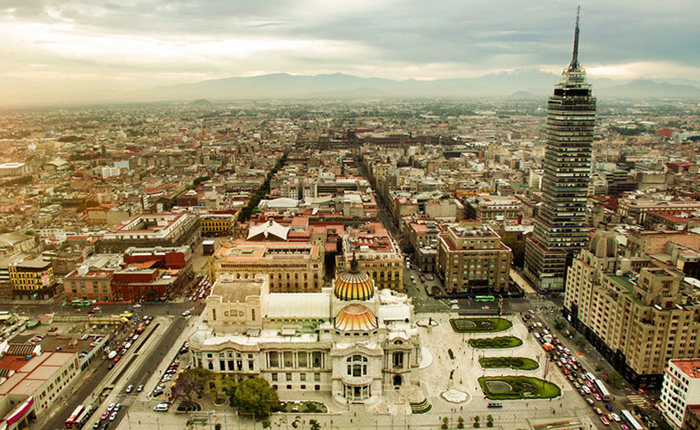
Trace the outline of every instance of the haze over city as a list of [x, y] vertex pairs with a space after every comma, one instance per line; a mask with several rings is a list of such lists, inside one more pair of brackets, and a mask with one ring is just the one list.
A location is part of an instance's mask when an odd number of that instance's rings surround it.
[[[0, 100], [3, 104], [124, 100], [139, 100], [139, 91], [163, 86], [232, 77], [246, 77], [277, 73], [304, 75], [342, 73], [365, 78], [432, 80], [450, 78], [474, 78], [490, 74], [526, 70], [560, 74], [562, 61], [569, 56], [576, 2], [550, 0], [533, 3], [512, 0], [495, 2], [463, 1], [428, 2], [418, 1], [285, 1], [253, 2], [209, 1], [100, 1], [10, 0], [3, 2], [0, 20]], [[694, 53], [700, 41], [696, 28], [697, 4], [690, 0], [666, 2], [628, 0], [612, 2], [600, 0], [582, 3], [583, 59], [590, 79], [607, 78], [624, 82], [636, 79], [661, 79], [669, 82], [697, 85], [700, 80], [700, 61]]]
[[699, 7], [689, 1], [649, 2], [492, 1], [245, 1], [140, 0], [112, 1], [4, 0], [0, 12], [0, 430], [309, 429], [360, 430], [496, 428], [502, 430], [700, 430], [700, 70], [696, 24]]

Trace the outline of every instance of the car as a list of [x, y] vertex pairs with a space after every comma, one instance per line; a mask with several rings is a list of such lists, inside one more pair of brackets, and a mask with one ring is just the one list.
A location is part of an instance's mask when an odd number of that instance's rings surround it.
[[183, 316], [185, 317], [191, 315], [191, 311], [189, 310], [187, 310], [183, 312], [182, 315]]
[[487, 310], [491, 308], [488, 306], [482, 306], [482, 308], [480, 309]]
[[591, 406], [595, 405], [594, 404], [594, 403], [593, 399], [592, 399], [588, 397], [585, 399], [587, 403]]
[[98, 306], [96, 306], [92, 308], [92, 311], [96, 312], [101, 311], [101, 308]]
[[460, 309], [459, 305], [455, 304], [453, 305], [451, 305], [451, 310], [456, 311]]
[[136, 392], [140, 393], [141, 392], [142, 392], [144, 387], [142, 383], [141, 385], [138, 385], [136, 389]]
[[109, 417], [109, 421], [114, 421], [116, 418], [118, 414], [117, 412], [112, 412], [112, 413]]
[[501, 408], [503, 407], [502, 403], [488, 403], [487, 407], [490, 408]]
[[605, 407], [608, 411], [612, 411], [613, 410], [613, 406], [611, 404], [607, 403], [606, 402]]
[[114, 413], [118, 412], [121, 408], [121, 403], [117, 403], [114, 408], [113, 410], [113, 414]]
[[621, 420], [621, 419], [619, 415], [615, 413], [612, 413], [610, 414], [615, 422], [620, 422]]
[[58, 327], [50, 327], [48, 331], [50, 332], [54, 332], [58, 330]]
[[620, 424], [621, 429], [624, 430], [629, 430], [629, 427], [625, 424]]
[[585, 397], [586, 396], [586, 392], [582, 389], [579, 389], [579, 391], [580, 395]]
[[593, 393], [593, 397], [597, 400], [600, 401], [602, 400], [601, 396], [597, 393]]
[[133, 305], [133, 308], [141, 308], [142, 306], [141, 304], [137, 303]]
[[109, 426], [109, 422], [108, 422], [104, 423], [104, 424], [102, 428], [102, 430], [107, 430]]
[[96, 421], [92, 428], [95, 430], [99, 429], [101, 425], [100, 421]]
[[101, 415], [100, 420], [104, 420], [109, 417], [110, 412], [111, 411], [107, 410]]
[[112, 412], [115, 406], [115, 403], [110, 403], [107, 408], [107, 411]]
[[590, 394], [591, 392], [590, 388], [589, 387], [584, 385], [583, 387], [582, 385], [582, 389], [587, 393], [585, 394]]
[[607, 426], [610, 425], [610, 421], [604, 416], [600, 416], [600, 418], [603, 424]]
[[111, 370], [114, 366], [115, 365], [112, 361], [108, 367], [109, 370]]
[[458, 300], [453, 299], [448, 302], [452, 305], [453, 304], [458, 304]]
[[596, 413], [596, 414], [601, 415], [603, 415], [603, 411], [600, 408], [596, 407], [594, 408], [593, 408]]
[[131, 393], [133, 389], [133, 384], [132, 386], [131, 384], [127, 386], [125, 390], [126, 393]]
[[166, 412], [169, 410], [170, 404], [168, 403], [161, 403], [157, 405], [156, 405], [153, 410], [159, 412]]
[[162, 389], [155, 389], [151, 394], [152, 397], [156, 397], [162, 395], [164, 393]]
[[119, 361], [122, 357], [121, 355], [117, 355], [114, 359], [113, 362], [115, 363], [119, 362]]

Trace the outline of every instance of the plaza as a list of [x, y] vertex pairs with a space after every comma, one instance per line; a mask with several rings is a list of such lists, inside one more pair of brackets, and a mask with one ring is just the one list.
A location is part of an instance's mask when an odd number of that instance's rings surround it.
[[[427, 412], [413, 415], [410, 403], [417, 402], [414, 391], [409, 399], [396, 392], [387, 391], [380, 402], [370, 406], [351, 404], [341, 406], [334, 402], [330, 394], [300, 391], [280, 393], [280, 401], [299, 401], [314, 400], [324, 403], [328, 408], [328, 413], [273, 413], [268, 419], [273, 429], [295, 428], [310, 428], [310, 420], [315, 420], [325, 429], [375, 428], [392, 429], [439, 429], [443, 418], [448, 417], [448, 428], [456, 428], [459, 417], [464, 418], [465, 428], [473, 428], [474, 417], [479, 415], [482, 427], [486, 427], [487, 415], [493, 416], [494, 428], [507, 429], [529, 429], [552, 422], [565, 423], [565, 428], [589, 428], [602, 426], [585, 402], [553, 365], [545, 377], [545, 353], [518, 318], [505, 317], [513, 321], [513, 327], [497, 334], [456, 334], [448, 322], [455, 314], [418, 314], [418, 325], [423, 347], [421, 365], [414, 376], [420, 381], [421, 394], [431, 407]], [[495, 409], [487, 407], [492, 401], [485, 398], [477, 380], [482, 377], [511, 376], [539, 377], [560, 387], [563, 393], [560, 397], [547, 400], [501, 400], [502, 408]], [[188, 428], [188, 423], [193, 417], [191, 413], [179, 413], [173, 408], [168, 413], [154, 413], [153, 408], [160, 400], [148, 397], [148, 388], [157, 384], [157, 378], [152, 378], [144, 392], [132, 398], [129, 414], [118, 426], [122, 430]], [[198, 422], [192, 427], [213, 428], [218, 422], [222, 429], [263, 429], [263, 421], [254, 422], [251, 417], [240, 416], [228, 406], [215, 406], [207, 399], [202, 399], [203, 412], [198, 414]], [[484, 369], [479, 365], [479, 357], [522, 357], [534, 359], [540, 366], [534, 370], [513, 370], [504, 368]], [[468, 347], [468, 339], [493, 337], [497, 335], [515, 336], [523, 340], [523, 345], [515, 348], [481, 350]], [[177, 342], [160, 366], [167, 366], [168, 359], [177, 354]], [[452, 350], [454, 358], [450, 358], [448, 350]], [[186, 338], [187, 330], [181, 339]]]

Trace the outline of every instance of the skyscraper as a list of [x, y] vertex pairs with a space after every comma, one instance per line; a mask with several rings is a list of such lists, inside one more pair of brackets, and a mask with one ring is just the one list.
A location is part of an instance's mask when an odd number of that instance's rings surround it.
[[554, 95], [548, 99], [545, 154], [543, 163], [544, 173], [542, 183], [542, 203], [536, 216], [533, 236], [526, 241], [525, 258], [525, 275], [542, 291], [563, 291], [567, 267], [571, 264], [574, 256], [589, 242], [589, 229], [585, 224], [587, 195], [591, 164], [591, 149], [595, 120], [596, 101], [592, 94], [591, 85], [587, 83], [584, 70], [578, 62], [579, 18], [577, 14], [572, 61], [563, 72], [561, 81], [555, 86]]

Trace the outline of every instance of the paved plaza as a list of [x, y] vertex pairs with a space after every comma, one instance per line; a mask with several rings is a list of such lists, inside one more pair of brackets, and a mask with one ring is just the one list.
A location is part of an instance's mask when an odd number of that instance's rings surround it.
[[[495, 334], [461, 334], [453, 332], [448, 319], [456, 314], [435, 313], [418, 315], [423, 344], [426, 351], [422, 368], [418, 372], [420, 386], [404, 387], [400, 390], [386, 393], [382, 402], [367, 408], [363, 405], [337, 406], [329, 396], [311, 392], [299, 392], [284, 396], [280, 400], [319, 400], [330, 408], [327, 414], [274, 414], [270, 418], [272, 429], [310, 428], [309, 422], [312, 418], [318, 421], [323, 429], [379, 428], [388, 429], [439, 429], [442, 418], [449, 417], [449, 428], [456, 428], [459, 416], [465, 419], [465, 428], [473, 428], [474, 416], [480, 416], [481, 427], [485, 428], [487, 415], [493, 415], [495, 429], [530, 429], [554, 422], [560, 423], [550, 428], [603, 428], [588, 406], [555, 366], [551, 366], [546, 379], [562, 388], [562, 397], [554, 399], [501, 401], [503, 408], [490, 410], [477, 381], [481, 376], [523, 375], [544, 378], [545, 353], [519, 319], [508, 317], [514, 324], [511, 329]], [[186, 429], [193, 414], [174, 411], [157, 413], [152, 408], [160, 401], [148, 398], [147, 393], [157, 382], [157, 373], [147, 385], [145, 390], [130, 402], [129, 414], [119, 424], [119, 430]], [[255, 422], [249, 417], [240, 417], [230, 407], [202, 404], [209, 412], [199, 414], [199, 419], [191, 428], [213, 429], [218, 422], [223, 429], [263, 429], [263, 422]], [[533, 359], [541, 365], [537, 370], [529, 371], [502, 369], [482, 369], [478, 362], [479, 356], [519, 356]], [[467, 345], [469, 338], [515, 335], [524, 341], [523, 346], [507, 349], [476, 350]], [[425, 414], [412, 414], [409, 403], [427, 399], [432, 408]], [[456, 393], [466, 393], [466, 399], [459, 404], [445, 399], [442, 394], [451, 389]], [[161, 366], [167, 366], [167, 362], [177, 353], [179, 338]], [[427, 328], [429, 317], [437, 324]], [[454, 359], [449, 358], [448, 349], [453, 349]]]

